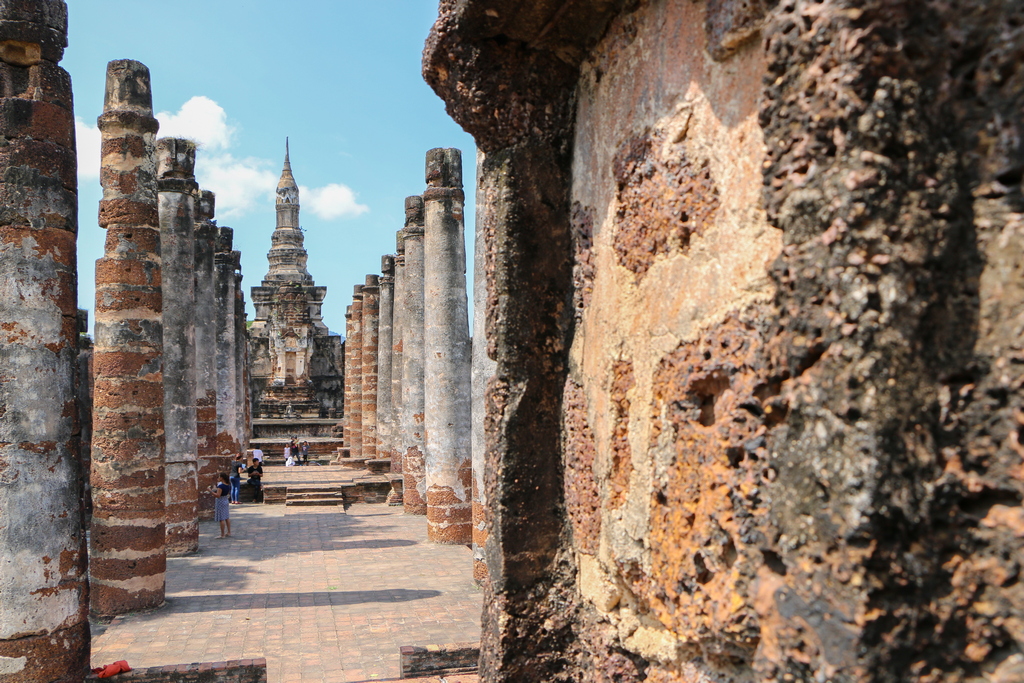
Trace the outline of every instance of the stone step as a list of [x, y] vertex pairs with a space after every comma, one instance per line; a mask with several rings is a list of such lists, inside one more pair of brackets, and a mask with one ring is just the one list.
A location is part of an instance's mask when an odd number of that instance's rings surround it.
[[315, 498], [327, 498], [336, 497], [340, 499], [342, 497], [342, 493], [336, 489], [332, 490], [310, 490], [301, 492], [297, 492], [290, 489], [289, 488], [287, 496], [288, 500], [293, 500]]
[[335, 464], [339, 464], [343, 467], [351, 469], [366, 469], [366, 465], [367, 459], [359, 458], [349, 458], [335, 461]]
[[382, 474], [390, 472], [391, 464], [391, 460], [389, 459], [368, 459], [365, 464], [367, 468], [371, 473]]
[[335, 497], [325, 498], [321, 497], [317, 498], [312, 498], [292, 499], [290, 496], [286, 503], [286, 506], [339, 506], [343, 504], [343, 499], [340, 497]]
[[329, 486], [288, 486], [288, 495], [297, 494], [313, 493], [332, 494], [336, 494], [340, 495], [341, 489], [341, 484]]

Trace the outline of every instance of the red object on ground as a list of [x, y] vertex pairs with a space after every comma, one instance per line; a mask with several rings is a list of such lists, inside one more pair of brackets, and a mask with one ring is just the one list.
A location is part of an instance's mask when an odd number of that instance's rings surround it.
[[117, 674], [131, 671], [131, 668], [126, 661], [122, 660], [105, 666], [93, 669], [93, 672], [96, 673], [98, 678], [108, 678]]

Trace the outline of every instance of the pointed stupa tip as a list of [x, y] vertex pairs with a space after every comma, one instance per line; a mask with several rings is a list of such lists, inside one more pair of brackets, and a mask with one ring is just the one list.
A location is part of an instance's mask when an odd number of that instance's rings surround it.
[[298, 202], [298, 187], [292, 174], [290, 163], [290, 156], [289, 141], [286, 136], [286, 151], [282, 174], [277, 187], [278, 203], [284, 203], [293, 204]]

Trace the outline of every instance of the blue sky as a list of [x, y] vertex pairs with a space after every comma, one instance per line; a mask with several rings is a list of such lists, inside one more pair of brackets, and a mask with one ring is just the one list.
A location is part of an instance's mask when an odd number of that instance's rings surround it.
[[111, 59], [134, 58], [149, 66], [161, 132], [198, 140], [197, 175], [202, 186], [218, 193], [217, 223], [234, 228], [235, 248], [242, 252], [243, 287], [258, 285], [267, 269], [266, 254], [275, 222], [273, 191], [282, 166], [285, 136], [290, 137], [293, 172], [299, 185], [310, 272], [318, 284], [329, 287], [323, 315], [330, 329], [344, 334], [344, 309], [351, 302], [352, 286], [380, 268], [380, 255], [394, 252], [395, 231], [402, 227], [404, 197], [424, 190], [424, 154], [431, 147], [459, 147], [463, 152], [467, 199], [467, 252], [472, 255], [474, 143], [445, 113], [443, 105], [419, 76], [422, 47], [437, 12], [437, 0], [298, 0], [289, 4], [264, 0], [177, 0], [171, 4], [149, 0], [69, 0], [69, 44], [62, 65], [72, 76], [79, 136], [79, 299], [81, 308], [93, 309], [95, 260], [102, 255], [104, 231], [97, 226], [99, 149], [95, 121], [101, 112], [106, 65]]

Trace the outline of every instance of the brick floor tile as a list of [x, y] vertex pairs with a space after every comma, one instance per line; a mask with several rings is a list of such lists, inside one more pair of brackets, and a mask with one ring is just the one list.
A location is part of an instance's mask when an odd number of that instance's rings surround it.
[[[232, 508], [234, 538], [215, 543], [216, 523], [201, 522], [201, 551], [193, 556], [168, 559], [167, 605], [163, 609], [120, 617], [104, 627], [97, 626], [93, 644], [94, 663], [125, 659], [137, 667], [267, 657], [269, 683], [309, 682], [337, 683], [398, 678], [398, 646], [478, 640], [482, 592], [472, 584], [471, 552], [463, 546], [439, 546], [426, 543], [424, 517], [402, 515], [400, 509], [356, 504], [346, 513], [340, 509], [248, 505]], [[311, 468], [305, 476], [337, 477], [328, 468]]]

